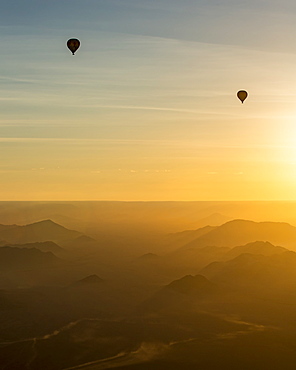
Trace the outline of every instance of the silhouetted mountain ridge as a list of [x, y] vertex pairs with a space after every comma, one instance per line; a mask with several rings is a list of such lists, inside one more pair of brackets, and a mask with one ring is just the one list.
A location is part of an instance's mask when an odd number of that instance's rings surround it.
[[291, 251], [287, 251], [280, 254], [276, 254], [268, 256], [257, 254], [244, 253], [226, 262], [213, 262], [201, 270], [200, 273], [215, 282], [226, 283], [232, 285], [241, 285], [251, 287], [254, 289], [259, 288], [263, 288], [267, 291], [272, 291], [277, 288], [282, 287], [293, 287], [293, 291], [296, 287], [296, 253]]
[[184, 312], [191, 311], [193, 305], [197, 304], [210, 297], [211, 297], [220, 292], [220, 288], [214, 283], [208, 280], [205, 276], [199, 275], [191, 276], [193, 275], [187, 275], [173, 281], [156, 292], [151, 298], [147, 300], [140, 306], [140, 310], [146, 312], [167, 312], [176, 311], [184, 313]]
[[53, 253], [49, 252], [43, 252], [35, 248], [27, 248], [5, 247], [0, 247], [0, 268], [3, 270], [24, 269], [31, 268], [40, 268], [43, 266], [48, 266], [53, 265], [61, 261], [60, 259], [56, 257]]
[[281, 245], [292, 249], [296, 249], [296, 228], [287, 223], [279, 222], [257, 222], [246, 220], [236, 219], [219, 226], [182, 247], [182, 249], [194, 248], [198, 248], [206, 246], [235, 247], [239, 245], [243, 245], [251, 242], [255, 242], [259, 240], [266, 241], [276, 245]]
[[285, 252], [288, 251], [287, 249], [279, 246], [275, 246], [272, 244], [268, 242], [258, 241], [254, 242], [248, 243], [246, 245], [234, 247], [230, 251], [225, 254], [224, 258], [231, 259], [245, 253], [254, 254], [261, 254], [267, 256], [276, 254], [280, 254]]
[[82, 235], [81, 233], [76, 231], [67, 229], [64, 227], [48, 219], [49, 220], [44, 220], [30, 224], [21, 226], [17, 225], [13, 225], [12, 227], [8, 227], [0, 228], [0, 238], [5, 240], [9, 243], [23, 244], [28, 243], [41, 242], [52, 241], [57, 242], [61, 242], [74, 239]]
[[25, 248], [35, 248], [41, 251], [46, 252], [51, 252], [54, 254], [64, 253], [64, 249], [55, 243], [51, 241], [46, 241], [44, 242], [40, 242], [21, 244], [14, 244], [4, 245], [8, 247]]
[[168, 234], [165, 239], [165, 243], [173, 246], [176, 248], [178, 248], [189, 243], [207, 233], [215, 229], [217, 227], [210, 226], [206, 226], [195, 230], [186, 230], [181, 232]]
[[166, 289], [172, 290], [179, 293], [192, 295], [193, 294], [210, 293], [216, 290], [216, 285], [208, 280], [205, 276], [201, 275], [191, 276], [193, 275], [187, 275], [181, 278], [182, 279], [175, 280], [165, 287], [164, 289], [168, 290]]
[[144, 254], [139, 257], [138, 256], [138, 260], [145, 261], [154, 261], [159, 259], [159, 256], [157, 254], [151, 253], [147, 253], [145, 254]]
[[6, 225], [0, 224], [0, 232], [3, 232], [1, 231], [9, 229], [19, 226], [15, 224], [11, 225]]
[[91, 275], [90, 275], [80, 280], [79, 280], [72, 284], [72, 286], [91, 286], [99, 284], [101, 284], [104, 280], [99, 277], [95, 274]]

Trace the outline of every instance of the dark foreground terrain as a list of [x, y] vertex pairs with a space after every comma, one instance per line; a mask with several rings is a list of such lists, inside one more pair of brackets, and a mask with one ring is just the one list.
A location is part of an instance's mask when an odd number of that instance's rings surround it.
[[[0, 225], [0, 369], [10, 370], [111, 369], [228, 369], [295, 369], [296, 353], [296, 228], [291, 224], [283, 222], [260, 222], [233, 218], [225, 221], [225, 217], [200, 213], [200, 220], [214, 221], [212, 226], [196, 222], [199, 227], [171, 233], [140, 227], [132, 232], [132, 223], [124, 228], [121, 222], [103, 229], [95, 223], [87, 223], [84, 215], [79, 229], [77, 218], [71, 225], [58, 223], [56, 219], [70, 217], [65, 210], [50, 206], [45, 218], [26, 223], [4, 223]], [[0, 210], [0, 219], [7, 211], [10, 221], [14, 214], [20, 216], [13, 207]], [[27, 215], [34, 216], [31, 203]], [[55, 213], [55, 221], [48, 217]], [[142, 208], [142, 219], [146, 212]]]

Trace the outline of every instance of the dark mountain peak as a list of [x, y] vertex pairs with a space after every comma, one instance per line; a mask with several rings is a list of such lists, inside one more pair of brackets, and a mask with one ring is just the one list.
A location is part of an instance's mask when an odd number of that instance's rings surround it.
[[35, 224], [39, 224], [38, 223], [40, 224], [45, 223], [49, 224], [53, 224], [57, 225], [57, 223], [56, 223], [50, 219], [47, 219], [43, 220], [35, 222]]
[[38, 226], [47, 227], [55, 227], [59, 228], [66, 229], [66, 228], [59, 224], [55, 222], [50, 219], [44, 219], [46, 220], [42, 220], [29, 224], [23, 226], [28, 227], [34, 227]]
[[274, 245], [267, 241], [254, 241], [256, 242], [251, 242], [246, 244], [246, 245], [243, 246], [245, 247], [263, 247], [261, 246], [270, 247], [274, 247]]
[[82, 235], [81, 233], [73, 230], [68, 229], [60, 225], [49, 219], [45, 219], [37, 222], [21, 226], [15, 225], [11, 228], [0, 229], [0, 238], [6, 240], [10, 244], [21, 244], [37, 242], [43, 242], [51, 240], [55, 242], [72, 240], [77, 237]]
[[258, 222], [241, 219], [237, 219], [226, 222], [224, 225], [219, 226], [189, 243], [184, 246], [185, 249], [191, 247], [198, 248], [210, 245], [220, 246], [235, 247], [260, 240], [267, 241], [275, 245], [281, 245], [291, 248], [296, 248], [296, 228], [288, 223], [282, 222]]
[[61, 260], [56, 257], [53, 253], [49, 252], [43, 252], [35, 248], [22, 248], [10, 247], [6, 246], [0, 248], [0, 267], [4, 270], [22, 269], [33, 268], [40, 268], [45, 265], [51, 265], [57, 263]]
[[55, 257], [51, 252], [43, 252], [34, 247], [30, 248], [20, 248], [13, 246], [4, 246], [0, 248], [0, 253], [4, 254], [8, 254], [15, 255], [13, 254], [34, 255], [32, 254], [39, 255], [51, 255]]
[[215, 282], [237, 286], [242, 286], [245, 288], [257, 290], [259, 289], [270, 290], [271, 294], [279, 288], [282, 293], [283, 289], [290, 289], [295, 286], [296, 276], [296, 253], [291, 251], [286, 251], [282, 253], [267, 256], [260, 254], [243, 253], [233, 259], [223, 262], [218, 262], [210, 264], [200, 271], [201, 273]]
[[19, 225], [14, 224], [10, 224], [8, 225], [4, 224], [0, 224], [0, 230], [3, 229], [9, 228], [13, 228], [14, 227]]
[[137, 259], [142, 260], [148, 260], [146, 261], [155, 260], [159, 258], [160, 257], [156, 254], [152, 253], [147, 253], [142, 255]]
[[216, 228], [220, 231], [227, 230], [232, 230], [236, 229], [247, 230], [252, 229], [260, 224], [265, 224], [262, 222], [256, 222], [251, 220], [239, 219], [233, 219], [223, 224]]
[[244, 245], [235, 247], [228, 252], [225, 257], [229, 259], [229, 258], [233, 258], [243, 253], [257, 254], [261, 254], [266, 256], [284, 253], [287, 249], [279, 246], [275, 246], [269, 242], [267, 241], [256, 241], [254, 242], [248, 243]]
[[190, 275], [186, 275], [179, 279], [173, 281], [154, 294], [151, 298], [147, 300], [141, 305], [141, 309], [147, 312], [163, 312], [178, 311], [182, 313], [189, 307], [191, 307], [191, 304], [196, 305], [197, 302], [200, 302], [213, 296], [220, 293], [220, 287], [208, 280], [205, 276], [199, 275], [194, 276]]
[[270, 226], [275, 225], [285, 227], [289, 227], [293, 228], [293, 226], [288, 223], [284, 222], [276, 222], [268, 221], [258, 222], [250, 220], [242, 219], [234, 219], [227, 222], [220, 226], [219, 225], [220, 230], [221, 228], [243, 226], [251, 226], [249, 227], [256, 226]]
[[20, 244], [11, 244], [7, 243], [5, 246], [17, 248], [25, 248], [29, 249], [31, 248], [35, 248], [43, 252], [52, 252], [53, 254], [60, 253], [64, 252], [64, 249], [57, 244], [52, 241], [45, 241], [43, 242], [39, 242]]
[[180, 279], [172, 282], [168, 285], [167, 285], [165, 289], [167, 289], [184, 294], [189, 294], [208, 293], [213, 291], [216, 287], [216, 285], [211, 282], [205, 277], [202, 275], [198, 275], [194, 276], [190, 275], [186, 275]]
[[73, 286], [91, 286], [99, 284], [101, 284], [104, 280], [99, 277], [95, 274], [91, 275], [90, 275], [74, 283]]
[[221, 226], [221, 227], [226, 225], [241, 224], [255, 224], [256, 222], [251, 220], [241, 219], [234, 219], [229, 221], [228, 221], [222, 225]]

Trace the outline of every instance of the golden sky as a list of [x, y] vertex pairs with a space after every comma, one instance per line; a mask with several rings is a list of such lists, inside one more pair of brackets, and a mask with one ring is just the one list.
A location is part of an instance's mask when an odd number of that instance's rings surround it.
[[[296, 45], [294, 41], [296, 5], [290, 1], [281, 2], [280, 7], [275, 1], [233, 1], [225, 2], [160, 0], [155, 2], [149, 0], [71, 1], [62, 0], [51, 2], [28, 0], [25, 7], [22, 0], [7, 2], [0, 0], [1, 37], [0, 80], [0, 200], [286, 200], [295, 199], [296, 173], [296, 72]], [[66, 41], [71, 37], [80, 38], [81, 46], [74, 58], [66, 47]], [[243, 105], [237, 98], [236, 91], [246, 89], [250, 94]]]

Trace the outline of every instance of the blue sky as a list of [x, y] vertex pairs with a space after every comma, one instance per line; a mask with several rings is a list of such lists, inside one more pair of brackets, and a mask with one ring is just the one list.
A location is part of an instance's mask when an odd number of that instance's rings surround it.
[[[3, 199], [106, 199], [127, 200], [266, 199], [292, 198], [295, 184], [294, 166], [295, 116], [295, 82], [296, 48], [294, 40], [296, 4], [290, 1], [223, 1], [131, 1], [120, 0], [96, 1], [92, 0], [12, 1], [0, 1], [1, 56], [0, 61], [0, 172], [3, 178], [0, 188]], [[66, 41], [72, 37], [81, 39], [81, 47], [73, 57], [66, 47]], [[237, 100], [236, 91], [243, 88], [249, 91], [249, 97], [243, 106]]]

